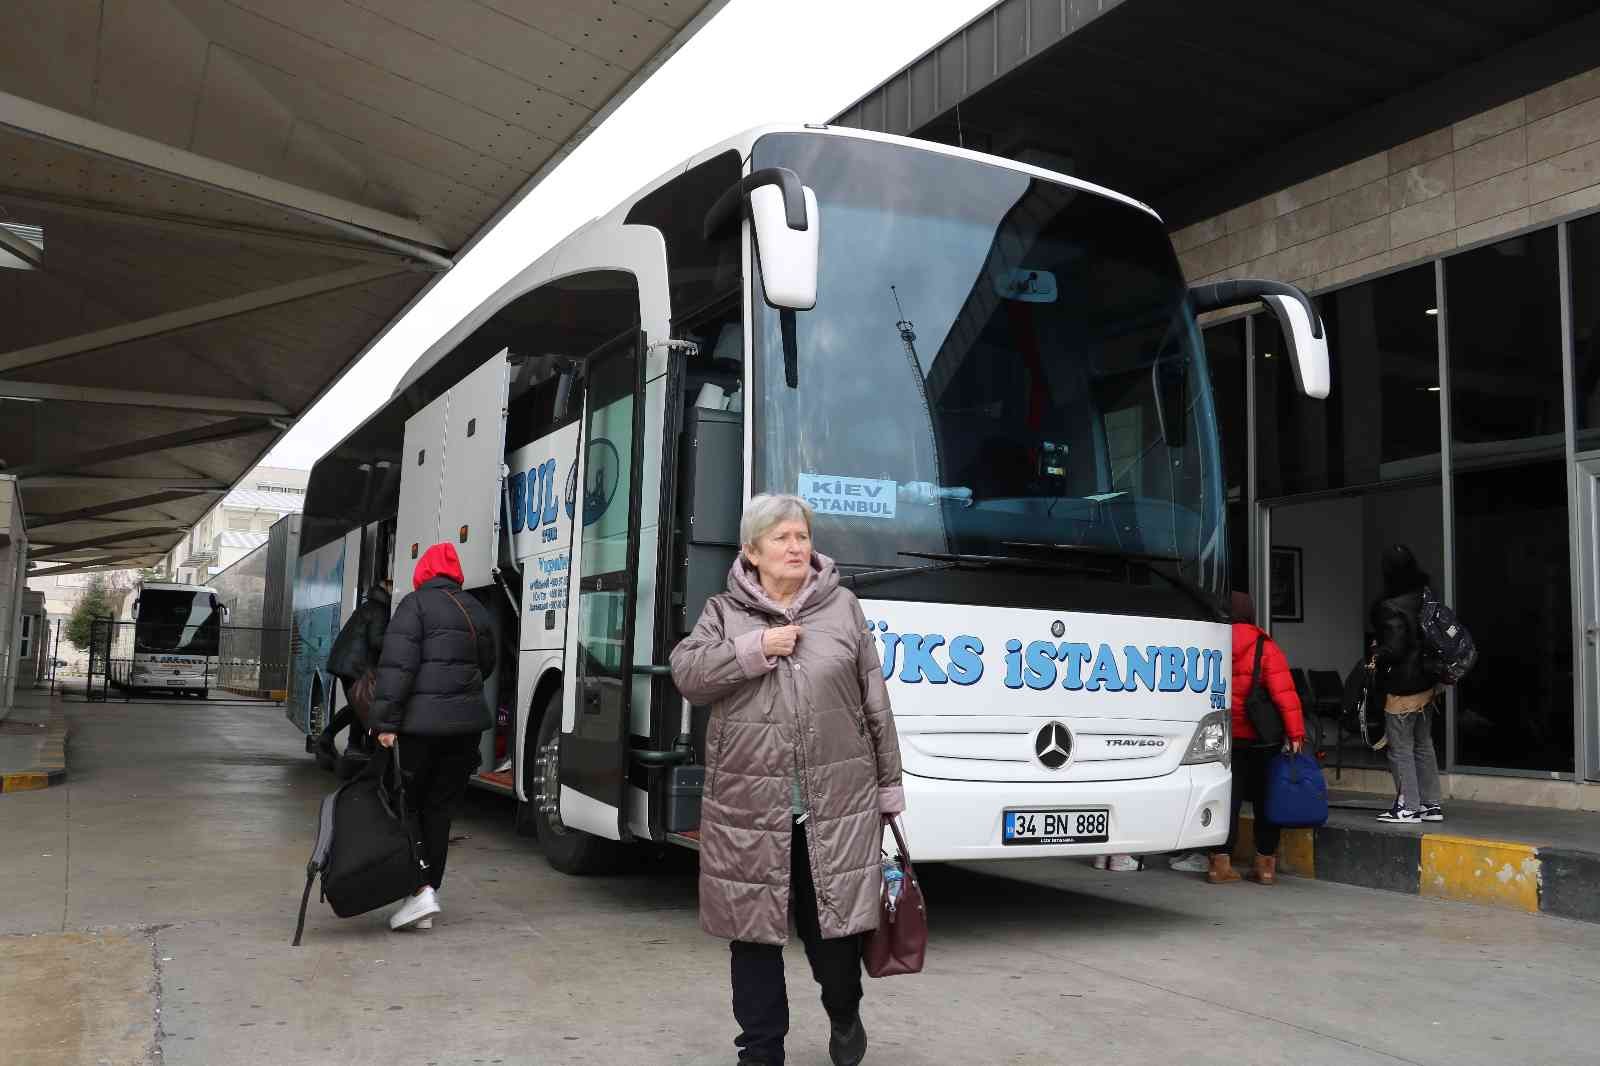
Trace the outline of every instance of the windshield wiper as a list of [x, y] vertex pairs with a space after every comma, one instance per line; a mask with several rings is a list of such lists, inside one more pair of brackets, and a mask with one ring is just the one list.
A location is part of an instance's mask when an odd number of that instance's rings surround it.
[[1055, 551], [1118, 559], [1126, 563], [1139, 565], [1149, 574], [1159, 577], [1184, 593], [1218, 622], [1230, 622], [1231, 612], [1225, 611], [1213, 597], [1196, 583], [1179, 573], [1170, 572], [1154, 564], [1161, 563], [1181, 565], [1183, 560], [1175, 556], [1151, 553], [1129, 552], [1111, 548], [1083, 545], [1037, 542], [1005, 541], [1004, 546]]
[[871, 584], [901, 576], [930, 573], [936, 571], [952, 569], [960, 564], [953, 561], [946, 561], [932, 567], [913, 566], [898, 566], [862, 572], [841, 577], [840, 582], [848, 587], [855, 588], [863, 584]]
[[900, 551], [899, 555], [932, 560], [944, 563], [948, 566], [974, 566], [988, 568], [1021, 568], [1070, 571], [1081, 573], [1109, 573], [1109, 571], [1082, 563], [1040, 559], [1026, 556]]

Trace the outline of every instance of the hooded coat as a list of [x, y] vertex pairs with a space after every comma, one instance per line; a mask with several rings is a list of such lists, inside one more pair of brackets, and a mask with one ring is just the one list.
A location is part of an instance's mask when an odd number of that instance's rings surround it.
[[[904, 807], [898, 741], [876, 645], [855, 595], [842, 588], [832, 559], [813, 553], [809, 581], [787, 608], [767, 597], [754, 570], [741, 554], [730, 571], [726, 592], [711, 597], [692, 633], [671, 653], [672, 674], [679, 691], [694, 704], [712, 706], [706, 745], [706, 782], [702, 805], [699, 895], [701, 926], [715, 937], [781, 945], [788, 940], [792, 831], [806, 832], [822, 937], [840, 938], [876, 928], [881, 884], [882, 813], [898, 813]], [[776, 659], [765, 657], [761, 644], [766, 628], [797, 624], [803, 630], [793, 655]], [[793, 824], [794, 781], [808, 815], [798, 828]]]
[[414, 591], [400, 602], [387, 629], [377, 670], [377, 689], [370, 720], [371, 732], [434, 736], [447, 736], [481, 732], [492, 725], [492, 716], [483, 698], [484, 679], [496, 668], [496, 648], [492, 618], [480, 602], [461, 591], [463, 576], [455, 547], [443, 542], [430, 547], [419, 560], [413, 575]]
[[1385, 593], [1373, 606], [1371, 613], [1372, 627], [1377, 637], [1376, 655], [1378, 679], [1383, 693], [1398, 696], [1413, 695], [1434, 689], [1438, 681], [1437, 664], [1429, 661], [1422, 641], [1419, 619], [1429, 578], [1405, 545], [1395, 545], [1384, 551], [1381, 562]]
[[345, 682], [346, 686], [352, 685], [370, 670], [375, 668], [382, 649], [390, 615], [391, 595], [382, 583], [376, 583], [336, 638], [327, 662], [328, 671]]

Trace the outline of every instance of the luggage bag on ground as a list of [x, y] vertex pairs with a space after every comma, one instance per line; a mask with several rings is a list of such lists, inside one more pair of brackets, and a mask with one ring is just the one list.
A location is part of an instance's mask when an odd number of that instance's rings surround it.
[[306, 879], [292, 945], [300, 945], [313, 881], [321, 878], [321, 894], [338, 917], [350, 917], [368, 912], [413, 894], [423, 883], [426, 873], [416, 818], [407, 809], [398, 756], [399, 740], [393, 748], [377, 748], [364, 772], [322, 800], [314, 850], [306, 868]]

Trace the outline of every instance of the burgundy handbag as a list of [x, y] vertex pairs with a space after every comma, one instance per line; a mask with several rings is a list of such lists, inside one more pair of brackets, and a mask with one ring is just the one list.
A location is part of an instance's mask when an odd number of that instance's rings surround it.
[[884, 884], [880, 891], [878, 928], [862, 937], [862, 953], [865, 970], [870, 977], [877, 978], [921, 972], [924, 962], [928, 931], [925, 901], [898, 820], [891, 820], [890, 827], [895, 838], [904, 877], [898, 900], [891, 899], [888, 885]]
[[374, 671], [369, 669], [363, 676], [347, 689], [346, 694], [349, 705], [353, 708], [362, 727], [366, 728], [369, 724], [371, 708], [376, 692], [376, 679]]

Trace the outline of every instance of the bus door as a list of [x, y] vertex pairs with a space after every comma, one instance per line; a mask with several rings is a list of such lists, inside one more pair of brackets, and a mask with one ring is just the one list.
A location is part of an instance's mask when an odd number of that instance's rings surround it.
[[573, 584], [575, 595], [572, 609], [559, 754], [560, 818], [566, 826], [609, 839], [624, 839], [631, 701], [633, 697], [633, 644], [638, 592], [640, 452], [643, 417], [644, 334], [635, 332], [617, 339], [589, 360], [585, 380], [583, 429], [576, 475], [567, 488], [567, 502], [579, 527]]

